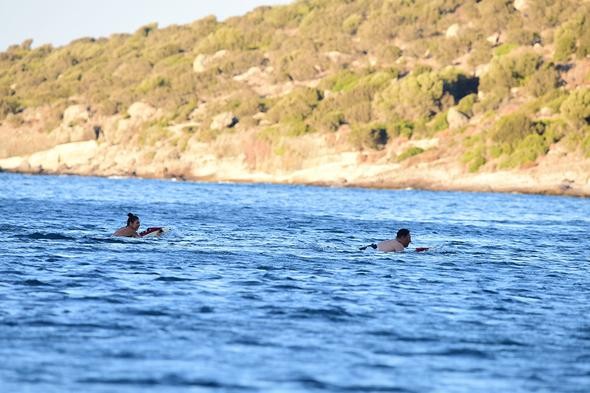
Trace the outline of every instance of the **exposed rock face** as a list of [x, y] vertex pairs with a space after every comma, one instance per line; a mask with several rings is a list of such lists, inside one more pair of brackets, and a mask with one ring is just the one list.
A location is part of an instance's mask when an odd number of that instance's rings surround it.
[[221, 130], [225, 128], [231, 128], [235, 126], [239, 121], [239, 120], [233, 113], [229, 112], [224, 112], [214, 117], [211, 123], [210, 128], [213, 130]]
[[447, 117], [447, 121], [449, 125], [450, 128], [453, 129], [459, 128], [465, 126], [469, 121], [469, 117], [461, 112], [454, 108], [450, 108], [448, 112]]
[[454, 24], [450, 26], [447, 28], [445, 35], [447, 38], [453, 38], [458, 36], [460, 30], [460, 26], [458, 24]]
[[258, 67], [252, 67], [247, 70], [247, 71], [242, 74], [235, 76], [233, 79], [237, 81], [244, 82], [249, 82], [252, 80], [259, 80], [266, 77], [266, 76], [262, 70]]
[[193, 63], [193, 71], [196, 73], [201, 73], [205, 71], [206, 69], [206, 64], [207, 57], [203, 54], [199, 54], [195, 59]]
[[67, 126], [72, 125], [77, 122], [85, 122], [89, 120], [89, 112], [87, 107], [82, 105], [71, 105], [64, 111], [63, 116], [63, 124]]
[[146, 121], [153, 117], [156, 114], [157, 110], [148, 104], [141, 102], [136, 102], [130, 106], [128, 110], [128, 114], [134, 119]]
[[487, 64], [483, 64], [476, 67], [475, 72], [475, 76], [479, 78], [480, 78], [484, 75], [489, 71], [490, 67], [489, 63]]
[[206, 71], [208, 66], [214, 61], [223, 58], [227, 54], [227, 50], [221, 50], [210, 56], [203, 54], [199, 54], [193, 62], [193, 71], [196, 73], [202, 73]]
[[523, 11], [527, 9], [529, 4], [527, 0], [515, 0], [513, 5], [515, 9], [522, 12]]
[[486, 40], [491, 44], [495, 46], [501, 43], [501, 34], [498, 32], [495, 33], [487, 37]]

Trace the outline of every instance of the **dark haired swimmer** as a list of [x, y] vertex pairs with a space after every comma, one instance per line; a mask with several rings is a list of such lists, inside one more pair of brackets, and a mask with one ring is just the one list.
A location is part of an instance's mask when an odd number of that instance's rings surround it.
[[[382, 241], [376, 244], [372, 244], [364, 247], [360, 247], [360, 250], [365, 250], [370, 247], [377, 250], [384, 252], [402, 252], [408, 247], [411, 242], [411, 235], [408, 229], [403, 228], [397, 231], [395, 239], [388, 240]], [[429, 248], [416, 248], [417, 252], [427, 251]]]
[[137, 231], [140, 226], [140, 221], [139, 217], [131, 213], [128, 213], [127, 226], [121, 228], [116, 231], [112, 236], [126, 237], [130, 237], [139, 238], [140, 236]]

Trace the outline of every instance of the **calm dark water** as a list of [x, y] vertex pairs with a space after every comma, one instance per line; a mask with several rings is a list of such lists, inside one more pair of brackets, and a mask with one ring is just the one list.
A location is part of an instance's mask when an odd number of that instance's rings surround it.
[[[518, 195], [341, 189], [294, 186], [185, 183], [153, 180], [31, 176], [0, 173], [0, 392], [208, 392], [590, 392], [590, 200], [584, 199]], [[415, 246], [432, 246], [429, 253], [384, 254], [358, 251], [358, 246], [391, 237], [399, 227], [411, 228]], [[116, 239], [109, 235], [124, 223], [128, 211], [138, 214], [144, 227], [158, 225], [172, 226], [172, 231], [162, 239]]]

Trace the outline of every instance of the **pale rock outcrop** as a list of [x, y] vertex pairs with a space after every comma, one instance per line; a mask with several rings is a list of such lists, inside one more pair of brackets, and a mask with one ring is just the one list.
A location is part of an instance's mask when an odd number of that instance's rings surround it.
[[451, 129], [456, 129], [465, 126], [469, 121], [469, 117], [455, 108], [450, 108], [447, 114], [447, 121]]
[[193, 63], [193, 71], [196, 73], [202, 73], [206, 71], [208, 66], [214, 61], [223, 58], [227, 54], [227, 50], [221, 50], [210, 56], [203, 54], [198, 54]]
[[235, 126], [239, 121], [239, 120], [233, 113], [229, 112], [225, 112], [220, 114], [219, 114], [213, 118], [210, 127], [213, 130], [221, 130], [225, 128], [231, 128]]
[[237, 81], [250, 83], [248, 82], [252, 81], [258, 81], [262, 79], [266, 78], [266, 76], [264, 72], [258, 67], [255, 66], [250, 68], [245, 72], [241, 74], [234, 77], [233, 79]]
[[497, 33], [492, 34], [485, 39], [490, 43], [490, 44], [495, 46], [501, 43], [501, 35], [499, 32], [495, 32]]
[[448, 27], [445, 34], [446, 38], [453, 38], [458, 36], [460, 29], [460, 25], [455, 23]]
[[202, 119], [205, 115], [207, 112], [207, 102], [204, 101], [200, 101], [197, 107], [193, 110], [191, 112], [188, 116], [189, 121], [195, 122], [202, 121]]
[[538, 114], [539, 116], [548, 117], [554, 115], [554, 111], [550, 108], [548, 107], [543, 107], [539, 110]]
[[338, 63], [349, 62], [351, 58], [351, 56], [338, 51], [330, 51], [325, 53], [325, 55], [330, 61], [334, 63]]
[[515, 9], [521, 12], [525, 11], [528, 7], [529, 6], [528, 1], [529, 0], [515, 0], [513, 4]]
[[87, 107], [83, 105], [71, 105], [64, 111], [63, 116], [63, 124], [67, 126], [71, 126], [78, 122], [88, 122], [90, 115]]
[[199, 54], [195, 59], [193, 63], [193, 71], [196, 73], [202, 73], [206, 71], [206, 64], [207, 56], [203, 54]]
[[476, 67], [475, 72], [475, 76], [479, 78], [486, 74], [489, 70], [490, 69], [490, 65], [488, 62], [487, 64], [483, 64]]
[[150, 119], [156, 114], [157, 110], [150, 105], [142, 102], [135, 102], [129, 107], [127, 112], [132, 119], [140, 120], [145, 121]]

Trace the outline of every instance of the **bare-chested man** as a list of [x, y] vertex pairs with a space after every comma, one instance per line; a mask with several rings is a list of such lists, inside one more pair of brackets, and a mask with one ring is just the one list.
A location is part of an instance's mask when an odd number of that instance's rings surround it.
[[[372, 244], [364, 247], [360, 247], [360, 250], [365, 250], [370, 247], [378, 250], [384, 252], [402, 252], [408, 247], [411, 242], [411, 235], [409, 229], [401, 228], [397, 233], [395, 239], [388, 240], [382, 241], [376, 244]], [[429, 249], [423, 247], [415, 249], [419, 252], [427, 251]]]
[[377, 243], [377, 250], [385, 252], [402, 252], [408, 247], [411, 242], [411, 235], [408, 229], [403, 228], [398, 231], [396, 235], [396, 239], [387, 240]]

